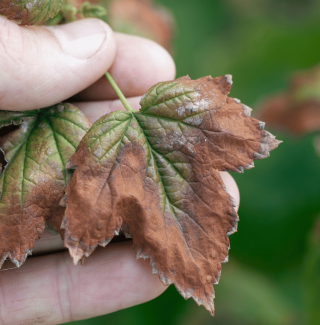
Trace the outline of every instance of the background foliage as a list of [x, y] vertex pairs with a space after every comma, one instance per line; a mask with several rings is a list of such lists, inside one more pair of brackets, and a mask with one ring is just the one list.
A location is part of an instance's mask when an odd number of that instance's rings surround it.
[[[319, 324], [320, 229], [314, 226], [320, 209], [320, 160], [313, 147], [313, 135], [298, 138], [270, 129], [284, 142], [268, 159], [256, 162], [256, 168], [248, 171], [243, 175], [233, 174], [240, 188], [241, 195], [239, 232], [231, 236], [230, 262], [223, 265], [220, 283], [216, 287], [216, 315], [213, 319], [203, 308], [199, 307], [191, 300], [185, 301], [172, 285], [164, 294], [153, 301], [112, 314], [69, 324], [80, 325], [93, 324], [186, 325], [201, 324], [256, 325]], [[174, 56], [177, 67], [177, 76], [189, 74], [193, 79], [206, 75], [218, 76], [229, 73], [233, 75], [234, 84], [230, 95], [239, 99], [244, 103], [256, 109], [263, 98], [268, 95], [284, 89], [292, 72], [312, 67], [320, 61], [320, 1], [314, 0], [161, 0], [157, 0], [171, 10], [175, 18], [177, 29], [174, 45]]]

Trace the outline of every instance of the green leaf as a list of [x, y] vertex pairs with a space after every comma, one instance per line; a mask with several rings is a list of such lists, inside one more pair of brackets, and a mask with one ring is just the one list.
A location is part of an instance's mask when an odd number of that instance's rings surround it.
[[16, 20], [21, 22], [21, 25], [29, 25], [38, 24], [44, 22], [58, 14], [58, 13], [66, 0], [0, 0], [0, 14], [6, 16], [11, 20]]
[[19, 267], [31, 252], [35, 240], [40, 239], [47, 221], [50, 226], [59, 231], [64, 212], [64, 208], [58, 205], [63, 193], [64, 187], [70, 178], [72, 172], [64, 167], [91, 124], [86, 118], [75, 106], [68, 104], [59, 104], [52, 107], [39, 110], [19, 112], [0, 111], [0, 128], [12, 124], [20, 127], [0, 138], [0, 147], [5, 156], [7, 163], [3, 172], [0, 177], [0, 267], [7, 257]]
[[61, 21], [62, 23], [63, 17], [61, 12], [61, 10], [58, 14], [46, 21], [45, 25], [49, 26], [53, 26], [58, 25]]
[[121, 229], [127, 236], [132, 237], [138, 258], [149, 258], [153, 273], [158, 275], [165, 285], [173, 283], [184, 298], [192, 298], [213, 314], [213, 284], [219, 281], [222, 263], [227, 261], [229, 242], [228, 236], [236, 231], [238, 217], [234, 208], [236, 204], [227, 192], [219, 173], [227, 170], [239, 172], [253, 167], [253, 160], [268, 157], [270, 152], [280, 144], [270, 133], [264, 130], [264, 123], [250, 117], [250, 109], [238, 100], [227, 97], [232, 83], [230, 74], [216, 78], [206, 77], [193, 81], [188, 77], [155, 85], [142, 98], [140, 111], [118, 111], [100, 118], [82, 140], [66, 167], [77, 168], [65, 190], [66, 212], [63, 222], [65, 233], [65, 244], [76, 263], [93, 252], [97, 245], [105, 246]]
[[91, 3], [87, 1], [82, 4], [80, 9], [81, 17], [84, 18], [97, 18], [106, 21], [107, 11], [105, 8], [99, 5], [95, 5], [89, 4]]
[[60, 12], [63, 18], [63, 22], [65, 23], [69, 23], [77, 20], [77, 16], [78, 10], [74, 6], [67, 4], [61, 8], [61, 12]]

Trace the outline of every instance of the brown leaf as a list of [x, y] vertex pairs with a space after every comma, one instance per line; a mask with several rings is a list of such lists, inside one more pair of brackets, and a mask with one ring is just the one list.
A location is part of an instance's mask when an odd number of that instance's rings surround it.
[[174, 27], [174, 20], [170, 11], [164, 7], [157, 6], [150, 0], [115, 0], [117, 1], [112, 1], [108, 7], [108, 21], [110, 25], [114, 30], [149, 38], [155, 41], [168, 50], [171, 50]]
[[67, 208], [63, 223], [65, 230], [65, 244], [69, 249], [75, 263], [91, 254], [97, 245], [105, 246], [122, 229], [128, 237], [132, 235], [138, 258], [149, 258], [152, 272], [159, 275], [162, 282], [167, 285], [173, 283], [184, 298], [191, 297], [213, 314], [214, 310], [213, 301], [214, 293], [212, 285], [220, 281], [221, 263], [227, 260], [229, 245], [228, 235], [236, 231], [238, 217], [234, 208], [236, 204], [227, 192], [219, 173], [226, 170], [241, 172], [252, 167], [254, 159], [264, 158], [280, 143], [268, 132], [263, 130], [264, 123], [249, 117], [250, 109], [238, 100], [227, 97], [231, 86], [231, 75], [216, 78], [206, 77], [193, 81], [188, 77], [157, 84], [148, 91], [141, 101], [141, 111], [132, 113], [123, 111], [114, 112], [99, 119], [83, 139], [67, 166], [76, 169], [66, 189], [65, 201]]
[[307, 71], [296, 73], [291, 80], [289, 88], [284, 92], [276, 96], [271, 97], [263, 102], [256, 116], [267, 122], [270, 126], [286, 130], [294, 134], [299, 135], [315, 131], [320, 130], [320, 65]]
[[0, 267], [7, 257], [19, 267], [31, 252], [35, 241], [40, 238], [47, 222], [55, 231], [60, 231], [61, 222], [65, 209], [58, 204], [63, 196], [63, 190], [71, 175], [71, 171], [63, 168], [74, 152], [76, 147], [91, 125], [85, 117], [75, 106], [68, 104], [60, 104], [55, 106], [39, 110], [19, 112], [0, 111], [0, 127], [15, 125], [11, 132], [7, 132], [0, 139], [0, 147], [5, 156], [6, 166], [0, 177]]

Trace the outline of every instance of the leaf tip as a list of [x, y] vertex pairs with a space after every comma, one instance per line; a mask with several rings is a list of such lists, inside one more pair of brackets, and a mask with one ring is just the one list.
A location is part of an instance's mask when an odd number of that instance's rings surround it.
[[73, 163], [71, 159], [67, 162], [67, 163], [65, 167], [67, 169], [76, 169], [76, 167]]
[[3, 264], [9, 256], [9, 252], [5, 253], [4, 253], [1, 258], [0, 261], [0, 270], [2, 268]]
[[267, 131], [264, 131], [259, 151], [254, 154], [254, 159], [256, 160], [263, 159], [270, 156], [270, 151], [271, 151], [278, 147], [280, 143], [284, 142], [276, 139], [274, 135]]
[[[245, 104], [241, 104], [242, 107], [245, 115], [248, 115], [246, 116], [251, 117], [251, 115], [252, 109], [246, 105]], [[235, 101], [237, 102], [236, 99]]]
[[232, 75], [231, 74], [227, 74], [225, 75], [224, 76], [224, 77], [227, 83], [231, 86], [233, 83], [232, 79]]
[[27, 249], [25, 253], [26, 254], [24, 254], [19, 258], [14, 258], [16, 257], [11, 258], [11, 260], [16, 266], [16, 267], [20, 268], [22, 265], [26, 260], [29, 255], [32, 255], [32, 249]]
[[108, 238], [104, 240], [100, 242], [99, 241], [99, 246], [104, 247], [105, 247], [109, 244], [112, 239], [113, 238]]
[[67, 244], [65, 245], [69, 250], [69, 252], [72, 258], [74, 265], [78, 265], [79, 261], [81, 261], [83, 258], [84, 253], [82, 249], [78, 247], [72, 246]]
[[215, 296], [214, 291], [213, 291], [210, 297], [206, 300], [200, 300], [199, 298], [195, 297], [193, 297], [194, 301], [196, 302], [198, 306], [203, 305], [208, 312], [213, 316], [214, 316], [215, 309], [214, 306], [214, 300]]

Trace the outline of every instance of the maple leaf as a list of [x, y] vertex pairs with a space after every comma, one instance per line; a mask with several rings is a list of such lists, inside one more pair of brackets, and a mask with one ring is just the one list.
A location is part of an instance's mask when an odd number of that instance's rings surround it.
[[296, 72], [291, 79], [289, 87], [282, 93], [267, 99], [262, 103], [258, 112], [257, 117], [262, 119], [272, 126], [280, 129], [284, 129], [289, 132], [298, 135], [320, 130], [320, 65], [319, 65], [306, 71], [300, 72]]
[[29, 25], [38, 24], [46, 21], [50, 18], [54, 17], [60, 10], [66, 0], [0, 0], [0, 15], [7, 16], [8, 19], [13, 20], [21, 21], [21, 25]]
[[128, 237], [132, 236], [138, 258], [149, 258], [153, 273], [158, 275], [164, 284], [174, 284], [184, 298], [191, 297], [213, 314], [213, 284], [219, 282], [221, 263], [227, 260], [229, 245], [228, 235], [236, 231], [238, 217], [234, 208], [236, 204], [227, 192], [219, 173], [226, 170], [240, 172], [253, 166], [253, 160], [269, 157], [269, 151], [277, 147], [280, 141], [263, 129], [263, 123], [248, 116], [251, 110], [238, 100], [226, 97], [231, 87], [231, 75], [216, 78], [206, 77], [193, 81], [187, 76], [174, 81], [162, 82], [152, 87], [142, 99], [140, 111], [118, 111], [104, 116], [97, 121], [82, 140], [66, 167], [76, 169], [65, 190], [66, 194], [62, 202], [67, 207], [62, 226], [65, 230], [65, 245], [69, 250], [75, 264], [81, 259], [90, 255], [98, 245], [105, 246], [122, 229]]
[[61, 222], [64, 214], [64, 208], [58, 205], [63, 193], [63, 189], [70, 178], [72, 171], [65, 169], [64, 167], [91, 124], [86, 118], [75, 106], [68, 104], [58, 104], [58, 105], [38, 110], [20, 112], [0, 111], [0, 127], [15, 125], [20, 126], [0, 138], [0, 147], [5, 156], [7, 164], [0, 177], [0, 267], [8, 257], [19, 267], [31, 252], [34, 242], [42, 236], [46, 222], [57, 231], [60, 231]]

